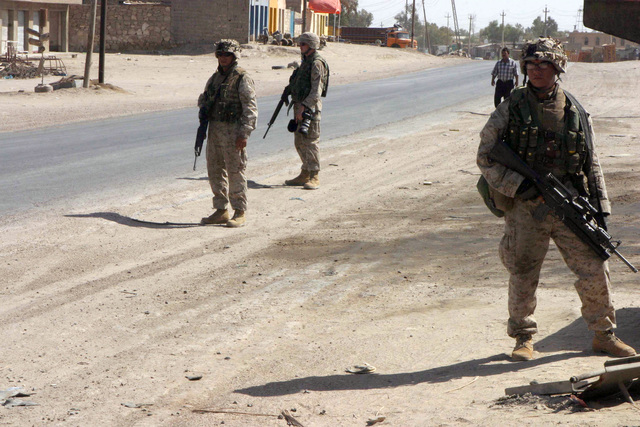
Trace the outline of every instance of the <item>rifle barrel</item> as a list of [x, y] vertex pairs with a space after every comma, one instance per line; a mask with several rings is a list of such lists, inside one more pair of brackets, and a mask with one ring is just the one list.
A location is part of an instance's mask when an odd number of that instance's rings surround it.
[[639, 272], [638, 271], [638, 269], [633, 265], [621, 254], [615, 249], [613, 249], [612, 252], [618, 257], [635, 273]]

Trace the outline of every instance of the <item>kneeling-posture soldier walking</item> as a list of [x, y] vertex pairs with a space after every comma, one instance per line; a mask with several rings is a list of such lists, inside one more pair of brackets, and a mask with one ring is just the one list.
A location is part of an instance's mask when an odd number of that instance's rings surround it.
[[[206, 155], [208, 176], [213, 195], [213, 205], [215, 212], [208, 217], [202, 218], [203, 224], [225, 224], [230, 227], [244, 226], [247, 207], [247, 183], [245, 172], [247, 159], [246, 148], [248, 138], [255, 127], [258, 115], [254, 83], [245, 70], [238, 66], [237, 57], [240, 47], [237, 41], [226, 39], [217, 43], [215, 53], [218, 60], [218, 69], [208, 81], [198, 100], [201, 118], [206, 117], [209, 121], [209, 131], [207, 140]], [[229, 203], [235, 213], [231, 219], [227, 207]]]
[[500, 258], [510, 274], [508, 296], [509, 317], [507, 333], [517, 341], [512, 353], [513, 360], [529, 360], [533, 358], [532, 335], [538, 331], [534, 315], [540, 271], [549, 246], [549, 240], [553, 239], [566, 264], [577, 277], [575, 287], [582, 302], [581, 313], [589, 329], [595, 332], [592, 349], [618, 357], [635, 356], [635, 350], [614, 336], [615, 312], [611, 299], [608, 265], [556, 215], [549, 214], [544, 201], [533, 182], [495, 160], [490, 154], [497, 144], [505, 143], [533, 170], [543, 177], [551, 174], [576, 197], [581, 195], [593, 206], [599, 208], [595, 218], [601, 228], [606, 229], [605, 218], [611, 211], [602, 171], [593, 145], [594, 135], [588, 115], [576, 100], [560, 88], [557, 77], [566, 70], [567, 58], [560, 42], [550, 38], [541, 38], [525, 45], [522, 52], [521, 69], [529, 78], [528, 86], [515, 89], [508, 100], [498, 106], [482, 130], [477, 162], [487, 183], [495, 206], [504, 212], [505, 232], [500, 244]]

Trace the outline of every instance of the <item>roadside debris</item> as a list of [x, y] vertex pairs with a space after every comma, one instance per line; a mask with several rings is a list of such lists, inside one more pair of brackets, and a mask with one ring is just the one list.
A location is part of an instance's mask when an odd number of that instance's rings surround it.
[[287, 410], [282, 410], [281, 414], [287, 422], [288, 425], [298, 427], [304, 427], [304, 425], [294, 418]]
[[11, 398], [6, 400], [3, 404], [3, 406], [7, 407], [24, 406], [37, 406], [40, 404], [30, 401], [23, 400], [19, 399], [15, 399]]
[[237, 411], [217, 409], [193, 409], [191, 412], [201, 414], [209, 413], [218, 414], [224, 414], [243, 415], [261, 417], [268, 417], [281, 418], [281, 415], [266, 414], [260, 413], [256, 413]]
[[137, 403], [129, 402], [122, 403], [122, 405], [128, 408], [143, 408], [153, 406], [153, 404]]
[[528, 386], [513, 387], [505, 389], [505, 395], [523, 395], [530, 394], [541, 395], [574, 394], [582, 400], [588, 400], [612, 396], [620, 393], [628, 403], [635, 404], [630, 394], [631, 389], [640, 385], [640, 355], [625, 358], [609, 360], [604, 363], [604, 369], [575, 376], [565, 381], [543, 383], [531, 382]]
[[36, 59], [28, 56], [11, 56], [7, 54], [0, 57], [0, 77], [5, 78], [11, 78], [26, 79], [38, 77], [46, 75], [66, 76], [66, 67], [61, 59], [51, 55], [46, 56], [42, 58], [37, 57], [37, 61], [44, 63], [40, 72], [39, 64], [35, 63]]
[[382, 422], [385, 421], [386, 418], [381, 416], [374, 419], [370, 419], [368, 420], [366, 425], [369, 426], [371, 426]]
[[501, 397], [494, 402], [490, 407], [494, 408], [498, 408], [522, 406], [529, 406], [537, 410], [541, 410], [548, 409], [556, 413], [563, 411], [572, 412], [580, 412], [591, 411], [592, 409], [587, 408], [583, 401], [574, 395], [556, 396], [544, 396], [534, 395], [530, 393], [522, 395], [514, 395]]
[[367, 374], [372, 373], [377, 370], [376, 369], [375, 367], [365, 362], [361, 365], [354, 365], [350, 367], [349, 367], [345, 370], [347, 373], [358, 374]]
[[14, 399], [17, 397], [27, 397], [31, 396], [31, 393], [27, 393], [20, 387], [12, 387], [5, 390], [0, 390], [0, 399], [3, 403], [2, 402], [2, 406], [8, 407], [23, 406], [37, 406], [40, 404], [33, 402], [20, 399]]

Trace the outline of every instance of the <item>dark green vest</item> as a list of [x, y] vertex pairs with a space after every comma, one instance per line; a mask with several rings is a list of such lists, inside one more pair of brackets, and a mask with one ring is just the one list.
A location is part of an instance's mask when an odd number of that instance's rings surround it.
[[575, 189], [581, 192], [584, 187], [582, 170], [587, 156], [587, 149], [584, 136], [584, 131], [581, 127], [578, 108], [571, 103], [560, 88], [556, 87], [556, 94], [547, 100], [539, 101], [533, 91], [528, 87], [513, 89], [509, 99], [509, 122], [505, 139], [512, 149], [535, 170], [539, 173], [544, 174], [552, 172], [560, 181], [573, 181]]
[[246, 72], [245, 70], [236, 65], [230, 68], [227, 75], [220, 81], [221, 73], [219, 69], [216, 74], [219, 74], [218, 78], [214, 78], [206, 91], [208, 101], [206, 105], [210, 120], [214, 121], [229, 122], [234, 123], [239, 121], [242, 115], [242, 106], [239, 94], [239, 85]]
[[329, 67], [325, 60], [316, 51], [313, 54], [307, 57], [305, 56], [301, 65], [292, 75], [290, 79], [290, 87], [292, 100], [295, 102], [301, 102], [309, 95], [312, 86], [311, 81], [311, 74], [314, 61], [321, 61], [325, 68], [325, 73], [321, 79], [322, 97], [326, 96], [329, 82]]

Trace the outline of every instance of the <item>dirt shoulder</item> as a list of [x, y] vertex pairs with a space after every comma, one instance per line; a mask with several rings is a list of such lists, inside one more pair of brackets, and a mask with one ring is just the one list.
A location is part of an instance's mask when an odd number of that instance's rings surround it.
[[[482, 206], [475, 189], [477, 135], [492, 110], [491, 97], [439, 112], [444, 119], [434, 124], [421, 118], [322, 143], [321, 190], [309, 191], [279, 186], [299, 168], [294, 151], [249, 164], [250, 180], [248, 226], [234, 230], [217, 227], [170, 227], [134, 222], [132, 217], [155, 221], [197, 220], [210, 209], [210, 192], [205, 179], [182, 181], [170, 190], [154, 187], [124, 206], [116, 201], [56, 207], [41, 215], [3, 223], [0, 232], [1, 321], [4, 325], [0, 389], [22, 386], [40, 406], [8, 408], [0, 412], [1, 423], [20, 425], [48, 423], [60, 425], [284, 426], [276, 416], [286, 409], [305, 426], [357, 426], [382, 416], [384, 425], [545, 425], [556, 424], [618, 426], [637, 422], [637, 409], [616, 399], [598, 403], [597, 409], [586, 410], [567, 400], [500, 400], [506, 387], [567, 379], [572, 375], [600, 369], [606, 358], [593, 355], [572, 279], [553, 245], [544, 266], [537, 315], [541, 330], [536, 340], [537, 360], [524, 364], [507, 360], [514, 341], [506, 336], [506, 275], [496, 254], [503, 224]], [[624, 241], [621, 251], [633, 262], [640, 264], [640, 216], [637, 163], [640, 108], [635, 100], [640, 70], [634, 63], [572, 65], [564, 85], [584, 102], [595, 117], [599, 152], [614, 206], [610, 232]], [[615, 259], [611, 262], [620, 337], [640, 348], [640, 294], [637, 277]], [[366, 362], [378, 368], [373, 375], [347, 375], [344, 368]], [[197, 382], [185, 378], [202, 374]]]

